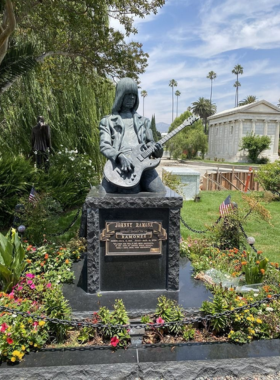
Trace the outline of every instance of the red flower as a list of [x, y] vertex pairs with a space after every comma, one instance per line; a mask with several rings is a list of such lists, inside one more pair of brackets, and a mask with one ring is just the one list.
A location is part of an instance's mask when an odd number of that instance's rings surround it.
[[6, 340], [8, 344], [13, 344], [13, 339], [9, 338], [6, 339]]
[[159, 316], [156, 320], [156, 323], [160, 324], [164, 324], [166, 322], [160, 317]]
[[114, 336], [115, 337], [111, 338], [111, 340], [110, 344], [114, 347], [116, 347], [118, 345], [119, 341], [119, 339], [118, 338]]
[[1, 326], [1, 327], [0, 331], [2, 332], [6, 332], [5, 331], [8, 327], [9, 326], [5, 323], [4, 322]]

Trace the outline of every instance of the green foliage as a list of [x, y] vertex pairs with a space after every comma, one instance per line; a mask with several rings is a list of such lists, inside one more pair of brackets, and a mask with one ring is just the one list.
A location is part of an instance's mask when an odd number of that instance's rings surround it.
[[14, 213], [14, 209], [19, 200], [19, 197], [25, 194], [29, 194], [32, 182], [34, 178], [34, 170], [30, 162], [25, 160], [22, 156], [3, 155], [0, 159], [0, 227], [9, 225], [11, 221], [12, 215]]
[[269, 163], [263, 166], [257, 171], [256, 175], [256, 179], [266, 191], [279, 192], [280, 190], [280, 161], [276, 161], [273, 163]]
[[5, 236], [0, 233], [0, 281], [1, 289], [5, 292], [9, 292], [12, 288], [18, 281], [22, 273], [25, 266], [25, 262], [24, 259], [25, 255], [25, 251], [21, 243], [21, 241], [15, 229], [11, 229], [6, 236]]
[[[1, 316], [2, 329], [0, 336], [0, 359], [13, 362], [22, 360], [23, 356], [28, 352], [40, 349], [47, 341], [52, 342], [58, 342], [64, 339], [70, 327], [62, 324], [54, 324], [41, 320], [37, 321], [36, 319], [25, 317], [19, 315], [15, 318], [13, 314], [4, 312]], [[61, 288], [58, 285], [49, 283], [46, 279], [36, 276], [27, 273], [14, 288], [11, 294], [0, 293], [0, 306], [4, 306], [9, 307], [18, 311], [29, 312], [36, 315], [69, 320], [71, 311], [67, 302], [64, 298]]]
[[[80, 76], [82, 71], [72, 72], [70, 63], [62, 59], [51, 59], [42, 66], [40, 70], [30, 73], [15, 84], [10, 91], [2, 95], [2, 106], [0, 112], [0, 118], [3, 122], [1, 130], [0, 145], [1, 151], [17, 154], [23, 153], [26, 158], [31, 154], [30, 136], [32, 128], [36, 123], [37, 115], [43, 115], [51, 130], [53, 152], [61, 152], [61, 145], [69, 150], [77, 150], [81, 154], [87, 153], [92, 161], [92, 166], [98, 176], [100, 176], [104, 162], [99, 150], [99, 134], [98, 125], [102, 117], [110, 112], [114, 95], [114, 88], [111, 82], [104, 80], [93, 74], [90, 81]], [[57, 76], [58, 70], [65, 70], [63, 75]]]
[[47, 194], [39, 195], [37, 192], [36, 197], [34, 202], [30, 202], [28, 198], [21, 198], [20, 201], [24, 208], [24, 212], [21, 218], [23, 224], [27, 227], [25, 232], [25, 236], [31, 244], [40, 245], [44, 241], [45, 237], [49, 232], [52, 227], [52, 222], [57, 213], [62, 212], [60, 204], [55, 200]]
[[151, 121], [151, 129], [153, 134], [153, 138], [156, 143], [160, 138], [158, 137], [161, 136], [159, 132], [157, 131], [156, 126], [155, 115], [153, 115]]
[[[168, 299], [164, 296], [160, 296], [158, 299], [157, 307], [156, 309], [155, 316], [161, 317], [165, 322], [179, 322], [183, 321], [184, 318], [183, 309], [182, 307], [178, 305], [176, 301]], [[174, 324], [174, 325], [166, 327], [163, 328], [167, 332], [177, 333], [181, 332], [182, 328], [182, 325], [180, 325]]]
[[193, 328], [193, 325], [184, 325], [182, 331], [183, 338], [186, 342], [187, 341], [194, 339], [195, 333], [195, 328]]
[[210, 100], [202, 97], [201, 96], [198, 100], [198, 101], [192, 103], [192, 111], [195, 115], [199, 115], [200, 117], [204, 122], [204, 131], [206, 135], [207, 129], [207, 118], [212, 115], [215, 114], [216, 110], [216, 105], [210, 102]]
[[238, 213], [238, 210], [236, 210], [229, 213], [229, 214], [222, 218], [220, 222], [214, 225], [210, 232], [210, 239], [212, 238], [214, 243], [216, 243], [220, 249], [229, 249], [238, 248], [243, 243], [244, 245], [244, 237], [239, 224], [244, 223], [243, 216]]
[[41, 170], [38, 175], [38, 184], [35, 189], [42, 190], [58, 201], [64, 209], [77, 205], [79, 206], [83, 204], [86, 195], [90, 189], [90, 185], [94, 185], [98, 184], [100, 179], [93, 162], [87, 154], [82, 154], [75, 150], [70, 151], [66, 148], [61, 147], [61, 150], [56, 154], [50, 158], [50, 168], [47, 174]]
[[[82, 343], [88, 342], [94, 338], [98, 339], [111, 339], [112, 346], [125, 347], [127, 346], [130, 340], [129, 332], [125, 326], [129, 323], [129, 319], [124, 305], [122, 300], [116, 300], [114, 306], [114, 311], [110, 312], [108, 308], [104, 307], [100, 308], [98, 314], [96, 311], [93, 315], [93, 320], [91, 321], [95, 324], [100, 323], [109, 325], [101, 329], [94, 328], [88, 327], [82, 328], [78, 337], [78, 341]], [[112, 344], [112, 338], [117, 338], [117, 344], [115, 345]], [[112, 327], [112, 325], [122, 325], [119, 327]]]
[[256, 96], [252, 95], [247, 96], [244, 100], [243, 100], [239, 102], [239, 106], [241, 106], [253, 103], [254, 102], [257, 100]]
[[[158, 9], [164, 5], [164, 0], [143, 1], [139, 0], [134, 1], [130, 0], [121, 1], [81, 0], [79, 2], [66, 0], [56, 1], [49, 0], [39, 1], [35, 3], [31, 0], [27, 0], [23, 2], [16, 2], [15, 9], [19, 26], [17, 33], [23, 40], [37, 39], [38, 55], [58, 54], [71, 56], [74, 68], [81, 66], [85, 73], [89, 73], [95, 70], [99, 75], [112, 77], [137, 76], [137, 74], [142, 73], [147, 65], [147, 54], [143, 53], [142, 44], [135, 42], [126, 43], [125, 37], [138, 32], [133, 25], [133, 18], [138, 17], [143, 18], [152, 13], [157, 13]], [[110, 16], [118, 21], [124, 28], [124, 34], [110, 27], [109, 22]]]
[[34, 56], [35, 54], [35, 46], [31, 43], [27, 42], [20, 45], [16, 45], [11, 43], [6, 55], [1, 63], [0, 88], [0, 93], [2, 92], [12, 84], [15, 79], [24, 74], [25, 74], [32, 69], [37, 66], [38, 63]]
[[[207, 136], [204, 134], [201, 119], [192, 125], [186, 127], [167, 142], [167, 148], [175, 159], [182, 158], [183, 154], [187, 158], [194, 158], [200, 150], [203, 157], [206, 152], [208, 144], [207, 141]], [[169, 128], [169, 132], [173, 131], [176, 128], [182, 124], [191, 114], [188, 110], [176, 118]]]
[[58, 246], [54, 244], [47, 244], [37, 248], [25, 242], [26, 256], [26, 266], [25, 271], [36, 275], [43, 275], [45, 279], [54, 283], [59, 283], [72, 282], [75, 274], [70, 269], [74, 261], [80, 260], [81, 251], [84, 250], [83, 246], [79, 246], [78, 248], [72, 248], [68, 245], [65, 247]]
[[244, 137], [242, 139], [240, 150], [247, 150], [248, 152], [249, 159], [254, 163], [258, 163], [258, 157], [260, 153], [269, 148], [270, 144], [271, 144], [271, 140], [269, 136], [261, 136], [251, 133], [251, 134]]
[[251, 250], [251, 252], [247, 252], [246, 262], [245, 260], [243, 263], [243, 269], [245, 273], [245, 278], [246, 284], [254, 284], [261, 283], [263, 279], [265, 273], [267, 269], [268, 259], [266, 258], [261, 258], [260, 253], [256, 253]]

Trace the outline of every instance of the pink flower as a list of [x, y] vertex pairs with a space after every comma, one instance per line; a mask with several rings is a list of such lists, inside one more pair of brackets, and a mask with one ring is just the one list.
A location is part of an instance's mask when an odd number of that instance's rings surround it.
[[51, 283], [49, 283], [45, 286], [48, 288], [51, 288]]
[[32, 280], [28, 280], [27, 283], [28, 285], [32, 285], [33, 283], [33, 281]]
[[35, 275], [30, 273], [28, 273], [27, 272], [26, 277], [31, 278], [31, 279], [35, 277]]
[[30, 287], [31, 289], [35, 289], [36, 287], [33, 283]]
[[10, 294], [9, 292], [9, 297], [12, 298], [13, 298], [14, 294], [13, 290]]
[[118, 338], [114, 336], [115, 337], [111, 338], [110, 344], [114, 347], [116, 347], [118, 345], [119, 341], [119, 339]]
[[4, 322], [1, 326], [1, 327], [0, 331], [2, 332], [6, 332], [5, 331], [8, 327], [9, 326], [5, 323]]
[[34, 251], [36, 251], [36, 248], [34, 247], [31, 249]]
[[18, 286], [18, 290], [22, 290], [23, 288], [23, 286]]
[[36, 320], [33, 324], [34, 327], [37, 327], [39, 324]]
[[166, 322], [160, 317], [159, 316], [156, 320], [156, 323], [160, 324], [164, 324]]
[[6, 341], [8, 344], [12, 344], [13, 343], [13, 339], [9, 338], [7, 338]]

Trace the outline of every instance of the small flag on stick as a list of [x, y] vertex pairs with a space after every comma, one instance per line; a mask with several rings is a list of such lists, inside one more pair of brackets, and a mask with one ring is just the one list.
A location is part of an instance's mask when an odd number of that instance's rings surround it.
[[231, 196], [229, 195], [222, 203], [219, 207], [219, 209], [221, 217], [223, 217], [229, 214], [232, 208], [231, 200]]
[[29, 201], [33, 203], [36, 201], [36, 192], [34, 188], [33, 186], [29, 195]]

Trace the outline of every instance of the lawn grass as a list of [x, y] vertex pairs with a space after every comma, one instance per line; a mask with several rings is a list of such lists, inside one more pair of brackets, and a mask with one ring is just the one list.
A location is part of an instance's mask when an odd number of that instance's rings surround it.
[[[200, 193], [201, 198], [201, 202], [185, 201], [181, 213], [181, 215], [185, 222], [192, 228], [198, 230], [205, 230], [205, 227], [213, 225], [219, 216], [219, 206], [230, 193], [231, 197], [231, 201], [236, 202], [241, 213], [246, 213], [249, 209], [248, 205], [242, 198], [242, 193], [237, 191], [205, 191]], [[257, 215], [251, 215], [244, 221], [243, 226], [247, 235], [255, 238], [255, 247], [259, 250], [263, 251], [263, 254], [271, 261], [280, 263], [280, 217], [280, 201], [266, 202], [262, 201], [261, 203], [271, 214], [271, 220], [270, 224], [263, 220]], [[191, 232], [181, 222], [181, 234], [183, 238], [187, 238], [188, 236], [200, 238], [203, 236], [209, 236], [210, 232], [207, 232], [205, 235]]]

